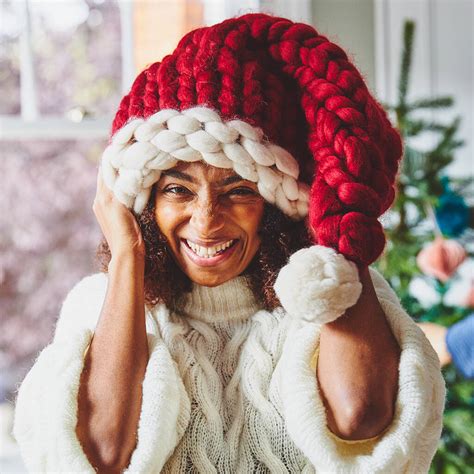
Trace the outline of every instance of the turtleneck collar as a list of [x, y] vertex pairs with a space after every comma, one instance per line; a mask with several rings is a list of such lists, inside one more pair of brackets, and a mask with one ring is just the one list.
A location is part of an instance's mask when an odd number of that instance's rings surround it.
[[216, 287], [209, 287], [203, 286], [193, 283], [192, 292], [183, 294], [176, 300], [173, 311], [182, 316], [198, 320], [209, 323], [244, 321], [264, 307], [255, 297], [247, 282], [246, 276], [238, 276]]

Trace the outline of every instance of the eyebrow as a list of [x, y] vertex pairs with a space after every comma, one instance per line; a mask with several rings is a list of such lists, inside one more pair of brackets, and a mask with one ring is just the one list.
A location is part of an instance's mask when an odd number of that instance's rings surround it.
[[[162, 172], [162, 176], [168, 176], [173, 177], [196, 184], [196, 182], [192, 176], [186, 173], [176, 170], [166, 170]], [[242, 177], [236, 174], [234, 174], [227, 177], [221, 181], [216, 184], [219, 186], [223, 186], [237, 182], [244, 181]]]
[[194, 178], [190, 175], [176, 170], [166, 170], [162, 172], [162, 176], [168, 176], [177, 178], [186, 181], [193, 183], [195, 183], [195, 182]]
[[230, 184], [237, 182], [244, 181], [244, 180], [241, 176], [237, 175], [231, 175], [226, 178], [219, 183], [218, 184], [222, 186]]

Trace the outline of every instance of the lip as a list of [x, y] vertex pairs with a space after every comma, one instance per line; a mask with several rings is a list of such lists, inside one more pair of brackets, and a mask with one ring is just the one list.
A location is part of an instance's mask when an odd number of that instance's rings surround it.
[[188, 240], [202, 247], [211, 247], [226, 243], [230, 240], [235, 240], [237, 239], [230, 238], [226, 239], [222, 239], [218, 241], [205, 241], [198, 239], [188, 238], [184, 240]]
[[189, 258], [197, 265], [205, 267], [214, 266], [218, 265], [227, 260], [234, 254], [235, 250], [239, 244], [240, 240], [235, 243], [225, 252], [223, 254], [217, 255], [214, 257], [206, 258], [200, 257], [196, 254], [188, 247], [183, 239], [181, 239], [180, 242], [181, 247]]

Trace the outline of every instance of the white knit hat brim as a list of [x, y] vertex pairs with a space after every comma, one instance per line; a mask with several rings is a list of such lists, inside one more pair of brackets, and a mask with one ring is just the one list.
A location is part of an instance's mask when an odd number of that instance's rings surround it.
[[241, 120], [223, 121], [217, 112], [207, 107], [199, 106], [180, 111], [173, 109], [163, 109], [147, 118], [132, 118], [120, 129], [114, 135], [111, 142], [102, 155], [101, 168], [104, 181], [120, 202], [139, 215], [147, 205], [153, 184], [160, 180], [161, 172], [175, 166], [180, 161], [190, 162], [203, 161], [215, 167], [232, 169], [245, 179], [257, 183], [258, 190], [264, 199], [278, 207], [282, 212], [295, 220], [301, 220], [308, 214], [309, 186], [305, 183], [298, 181], [299, 169], [298, 163], [288, 151], [266, 139], [262, 130]]

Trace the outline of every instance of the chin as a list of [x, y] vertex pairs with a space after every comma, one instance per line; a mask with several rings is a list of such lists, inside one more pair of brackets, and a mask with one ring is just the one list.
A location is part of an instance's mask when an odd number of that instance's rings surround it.
[[213, 276], [211, 275], [207, 276], [203, 275], [197, 276], [188, 276], [193, 282], [197, 284], [202, 286], [213, 287], [220, 285], [233, 278], [234, 276], [224, 277], [220, 274]]

